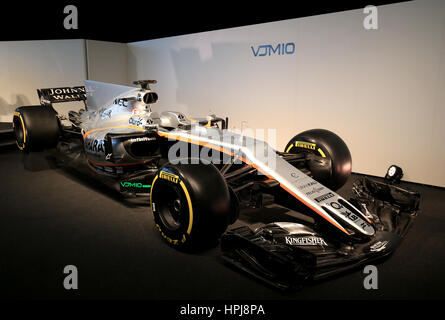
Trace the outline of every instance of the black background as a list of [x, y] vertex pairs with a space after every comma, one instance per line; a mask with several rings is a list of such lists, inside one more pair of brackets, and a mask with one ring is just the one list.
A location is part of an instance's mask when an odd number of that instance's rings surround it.
[[[367, 5], [382, 5], [402, 1], [316, 1], [312, 2], [292, 1], [87, 1], [66, 1], [54, 3], [47, 3], [39, 1], [27, 2], [17, 1], [3, 2], [0, 17], [1, 40], [35, 40], [58, 39], [87, 39], [122, 42], [129, 42], [147, 40], [157, 38], [247, 25], [347, 10], [363, 8]], [[78, 10], [78, 30], [64, 30], [63, 21], [66, 15], [63, 11], [64, 7], [69, 4], [75, 5]]]

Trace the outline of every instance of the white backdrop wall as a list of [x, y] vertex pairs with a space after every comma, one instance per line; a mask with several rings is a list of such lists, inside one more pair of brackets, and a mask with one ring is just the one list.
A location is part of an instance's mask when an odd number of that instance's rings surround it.
[[91, 80], [107, 82], [125, 85], [130, 81], [126, 78], [128, 74], [127, 69], [127, 44], [92, 40], [86, 40], [87, 67], [88, 69], [88, 79]]
[[[203, 33], [125, 44], [86, 40], [65, 40], [0, 42], [0, 121], [9, 121], [15, 108], [22, 105], [38, 104], [36, 88], [79, 85], [89, 74], [89, 79], [125, 84], [137, 79], [156, 79], [160, 82], [155, 87], [161, 97], [155, 108], [181, 110], [190, 115], [200, 116], [212, 113], [230, 117], [230, 127], [241, 128], [241, 121], [247, 121], [246, 126], [253, 129], [277, 128], [277, 149], [283, 149], [288, 139], [298, 132], [311, 128], [327, 128], [341, 135], [349, 146], [353, 157], [353, 171], [381, 175], [391, 163], [404, 167], [406, 180], [441, 186], [445, 186], [445, 171], [442, 164], [445, 159], [445, 130], [442, 123], [445, 118], [445, 2], [440, 0], [421, 0], [379, 7], [379, 30], [366, 30], [362, 27], [365, 16], [361, 10], [357, 10]], [[275, 48], [280, 43], [294, 43], [295, 51], [289, 55], [253, 56], [260, 45], [271, 45]], [[56, 106], [64, 114], [73, 106], [67, 104]]]
[[[5, 122], [12, 122], [13, 111], [19, 106], [40, 104], [37, 94], [36, 89], [41, 88], [71, 86], [81, 85], [86, 77], [85, 54], [84, 40], [51, 40], [47, 41], [22, 41], [0, 42], [0, 121]], [[66, 113], [70, 110], [72, 105], [69, 103], [56, 105], [57, 110], [62, 113]]]
[[[155, 87], [160, 96], [157, 109], [178, 109], [195, 116], [204, 116], [210, 112], [229, 117], [230, 126], [240, 128], [244, 119], [248, 128], [277, 128], [277, 147], [282, 150], [290, 138], [298, 132], [312, 128], [327, 128], [339, 134], [350, 147], [353, 158], [353, 171], [383, 176], [389, 164], [397, 164], [405, 169], [405, 180], [445, 186], [445, 170], [443, 164], [445, 157], [445, 130], [443, 124], [445, 117], [445, 2], [440, 0], [423, 0], [378, 7], [378, 30], [365, 30], [363, 26], [364, 10], [356, 10], [271, 23], [133, 43], [128, 44], [128, 80], [141, 79], [156, 79], [160, 82]], [[255, 56], [252, 50], [257, 50], [259, 45], [290, 43], [295, 45], [294, 54]]]

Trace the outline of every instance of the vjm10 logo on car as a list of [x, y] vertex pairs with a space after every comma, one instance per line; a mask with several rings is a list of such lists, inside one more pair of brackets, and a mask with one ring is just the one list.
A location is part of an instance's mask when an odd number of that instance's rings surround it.
[[251, 46], [251, 48], [252, 52], [255, 57], [261, 56], [282, 55], [290, 55], [294, 53], [295, 53], [295, 44], [291, 42], [287, 43], [282, 43], [271, 45], [273, 44], [261, 45], [254, 47], [256, 46]]
[[124, 182], [120, 182], [121, 186], [121, 187], [126, 188], [151, 188], [151, 185], [145, 185], [141, 183]]

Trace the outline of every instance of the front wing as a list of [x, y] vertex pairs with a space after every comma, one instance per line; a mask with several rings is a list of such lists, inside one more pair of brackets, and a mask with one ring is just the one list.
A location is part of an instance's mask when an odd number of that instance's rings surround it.
[[356, 181], [353, 186], [354, 198], [350, 201], [355, 201], [364, 211], [371, 214], [376, 224], [376, 230], [375, 235], [367, 240], [353, 242], [349, 239], [340, 238], [316, 225], [305, 223], [275, 222], [253, 230], [246, 226], [234, 229], [225, 233], [221, 240], [223, 259], [232, 265], [263, 281], [283, 290], [300, 287], [307, 282], [325, 278], [382, 258], [392, 253], [400, 243], [418, 212], [420, 194], [387, 183], [374, 181], [367, 178], [363, 178]]

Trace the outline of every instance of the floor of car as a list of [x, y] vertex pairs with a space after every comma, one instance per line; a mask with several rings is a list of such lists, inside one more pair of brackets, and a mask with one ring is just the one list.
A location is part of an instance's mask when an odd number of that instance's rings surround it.
[[[0, 226], [0, 276], [1, 296], [7, 298], [99, 298], [175, 300], [264, 299], [444, 299], [445, 279], [442, 275], [445, 265], [445, 189], [406, 183], [401, 184], [422, 193], [421, 210], [406, 238], [392, 256], [378, 264], [378, 290], [365, 290], [363, 286], [364, 274], [362, 268], [334, 278], [306, 286], [302, 290], [285, 294], [232, 269], [223, 264], [218, 247], [196, 254], [182, 253], [168, 246], [160, 237], [154, 225], [147, 201], [139, 198], [139, 203], [123, 199], [119, 194], [72, 171], [58, 168], [41, 161], [34, 165], [13, 147], [0, 150], [1, 203]], [[289, 213], [280, 207], [245, 211], [235, 225], [277, 221], [289, 218]], [[66, 265], [75, 265], [78, 271], [78, 290], [65, 290], [62, 284], [66, 275], [63, 271]], [[358, 175], [353, 175], [339, 193], [347, 197], [351, 195], [351, 185]]]

